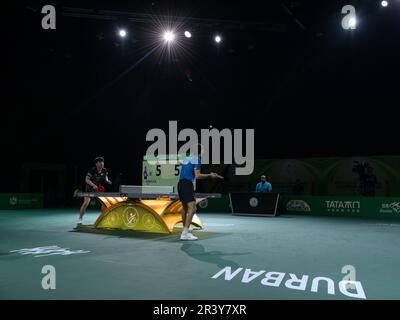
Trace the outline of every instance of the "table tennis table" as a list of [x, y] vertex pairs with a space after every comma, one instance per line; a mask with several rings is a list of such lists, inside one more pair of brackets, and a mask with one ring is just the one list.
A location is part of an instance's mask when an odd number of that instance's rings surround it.
[[[76, 195], [80, 197], [98, 198], [104, 206], [104, 209], [99, 216], [94, 224], [94, 228], [103, 229], [110, 229], [131, 230], [160, 233], [172, 233], [174, 227], [182, 224], [182, 213], [183, 207], [178, 194], [173, 192], [169, 187], [163, 188], [149, 189], [142, 186], [120, 186], [120, 192], [81, 192]], [[212, 193], [195, 193], [196, 203], [197, 204], [209, 198], [220, 198], [222, 194]], [[198, 216], [194, 214], [192, 222], [193, 226], [201, 229], [204, 226]]]

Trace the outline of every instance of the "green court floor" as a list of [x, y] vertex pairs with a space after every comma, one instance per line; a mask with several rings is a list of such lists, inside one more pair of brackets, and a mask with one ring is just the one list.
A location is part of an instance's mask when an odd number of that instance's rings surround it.
[[[213, 299], [361, 299], [343, 294], [338, 284], [352, 270], [352, 274], [361, 285], [367, 299], [400, 299], [400, 252], [400, 223], [391, 221], [299, 216], [259, 217], [232, 216], [228, 214], [199, 214], [205, 225], [205, 230], [193, 232], [201, 239], [193, 242], [183, 242], [179, 240], [179, 228], [171, 235], [105, 231], [93, 234], [88, 226], [76, 231], [77, 210], [48, 210], [0, 211], [0, 299]], [[49, 264], [55, 268], [56, 290], [46, 290], [42, 288], [42, 267]], [[311, 291], [316, 277], [332, 278], [334, 292], [328, 293], [327, 287], [328, 280], [319, 282], [316, 292]], [[41, 252], [23, 251], [11, 252], [17, 250], [52, 246], [53, 251]], [[89, 212], [85, 218], [85, 224], [90, 225], [95, 221], [98, 212]], [[351, 288], [346, 292], [355, 292]]]

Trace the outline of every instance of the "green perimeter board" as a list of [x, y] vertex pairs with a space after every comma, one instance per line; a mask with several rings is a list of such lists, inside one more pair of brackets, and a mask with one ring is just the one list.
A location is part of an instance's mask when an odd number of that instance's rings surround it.
[[353, 217], [386, 218], [393, 218], [400, 219], [400, 197], [357, 197], [335, 196], [284, 196], [281, 205], [284, 213], [314, 215], [332, 216]]
[[201, 202], [197, 205], [197, 211], [201, 213], [231, 213], [230, 202], [229, 195], [222, 195], [221, 198], [212, 198], [206, 199]]
[[43, 194], [39, 193], [8, 193], [4, 194], [0, 194], [0, 210], [21, 209], [36, 209], [43, 208]]

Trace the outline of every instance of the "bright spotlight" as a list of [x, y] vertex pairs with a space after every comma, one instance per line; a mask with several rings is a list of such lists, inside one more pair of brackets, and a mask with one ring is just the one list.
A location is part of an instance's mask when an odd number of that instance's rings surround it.
[[164, 40], [169, 43], [173, 41], [175, 37], [174, 33], [170, 31], [168, 31], [164, 33]]
[[184, 34], [186, 38], [191, 38], [192, 35], [191, 34], [189, 31], [185, 31]]
[[216, 38], [214, 39], [216, 43], [220, 43], [222, 40], [221, 36], [218, 35], [214, 37]]
[[353, 16], [353, 18], [350, 18], [348, 22], [349, 27], [355, 27], [356, 25], [356, 20]]
[[121, 37], [125, 37], [127, 34], [126, 30], [121, 29], [119, 32], [119, 36]]
[[383, 7], [387, 7], [388, 5], [388, 1], [382, 1], [381, 4]]

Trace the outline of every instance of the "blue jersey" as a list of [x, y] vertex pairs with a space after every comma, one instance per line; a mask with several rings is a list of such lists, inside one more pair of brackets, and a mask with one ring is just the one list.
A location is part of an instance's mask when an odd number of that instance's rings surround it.
[[180, 176], [180, 180], [188, 180], [193, 182], [195, 179], [195, 174], [194, 169], [199, 169], [200, 171], [201, 165], [201, 161], [199, 157], [195, 156], [188, 156], [182, 163]]
[[261, 183], [263, 182], [259, 182], [256, 187], [256, 192], [272, 192], [272, 187], [271, 183], [267, 182]]

